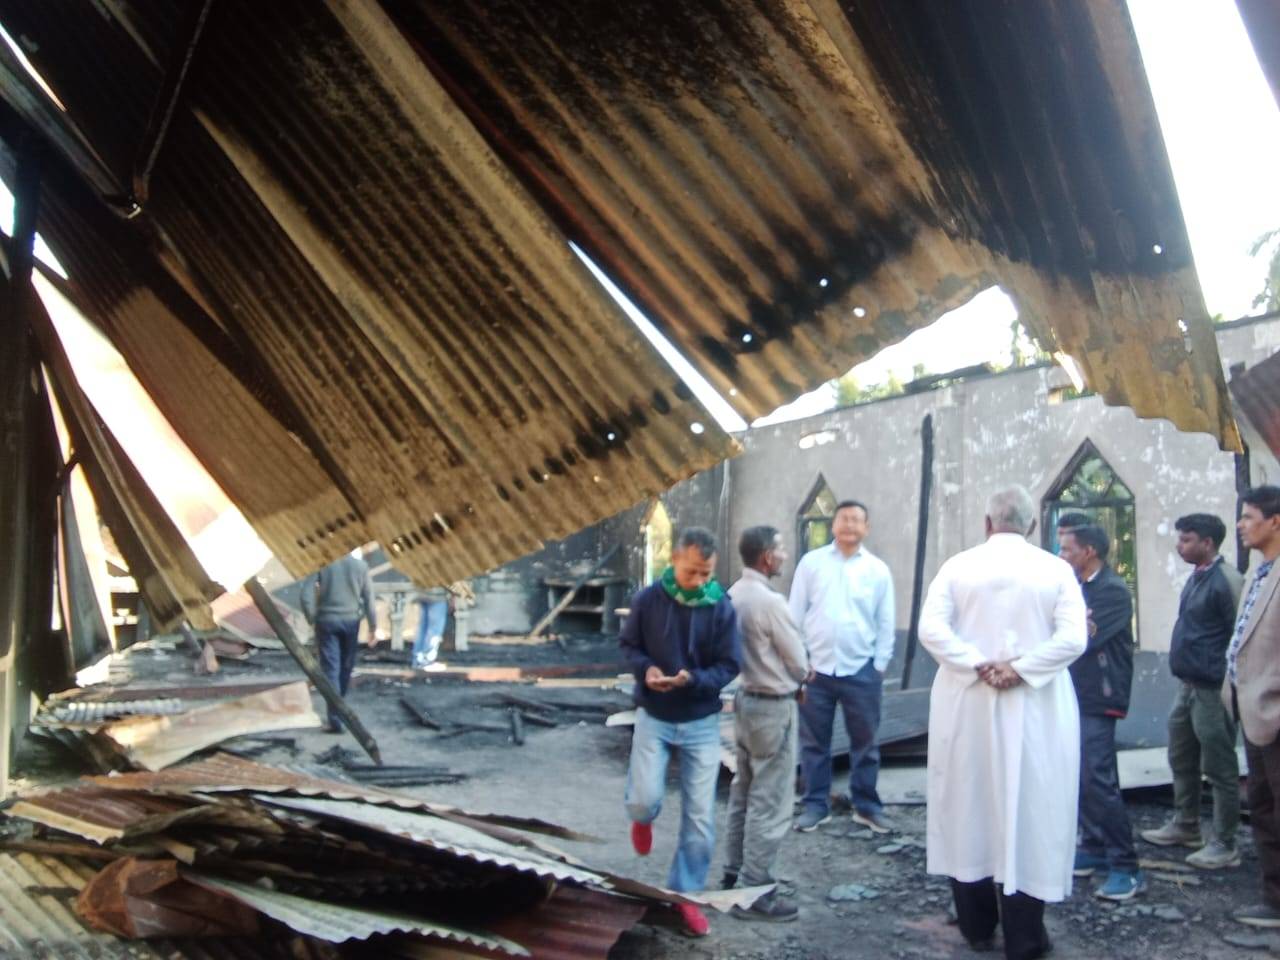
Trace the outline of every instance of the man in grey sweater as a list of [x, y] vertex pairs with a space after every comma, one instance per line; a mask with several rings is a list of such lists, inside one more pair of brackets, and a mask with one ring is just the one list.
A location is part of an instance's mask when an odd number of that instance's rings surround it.
[[[810, 677], [809, 659], [785, 598], [770, 587], [768, 580], [781, 572], [787, 556], [779, 532], [771, 526], [758, 526], [745, 530], [738, 546], [744, 567], [742, 577], [728, 591], [738, 617], [742, 640], [741, 687], [735, 697], [736, 770], [730, 792], [726, 862], [724, 885], [752, 886], [774, 883], [773, 867], [782, 840], [789, 831], [795, 792], [797, 699], [803, 683]], [[796, 906], [771, 891], [746, 910], [735, 908], [734, 915], [741, 919], [789, 921], [799, 916]]]
[[[305, 578], [302, 584], [301, 601], [302, 611], [308, 623], [314, 626], [321, 669], [333, 685], [344, 697], [348, 689], [356, 657], [360, 619], [366, 618], [369, 626], [368, 641], [371, 645], [375, 642], [376, 618], [369, 567], [354, 551]], [[327, 730], [336, 733], [342, 730], [341, 718], [329, 707]]]

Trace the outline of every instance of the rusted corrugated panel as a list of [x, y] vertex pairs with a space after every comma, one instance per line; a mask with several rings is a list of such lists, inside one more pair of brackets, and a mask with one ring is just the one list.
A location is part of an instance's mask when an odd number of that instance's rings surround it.
[[590, 840], [595, 838], [538, 819], [499, 815], [467, 814], [455, 807], [425, 801], [409, 794], [323, 778], [287, 768], [262, 764], [226, 753], [218, 754], [163, 771], [86, 778], [103, 789], [137, 790], [178, 795], [225, 792], [286, 793], [302, 796], [318, 796], [341, 800], [358, 799], [368, 803], [389, 805], [405, 809], [418, 809], [496, 827], [502, 827], [576, 840]]
[[[627, 506], [737, 450], [589, 274], [413, 56], [378, 56], [352, 21], [379, 17], [373, 6], [332, 10], [311, 3], [259, 4], [216, 4], [188, 94], [200, 120], [181, 110], [169, 133], [147, 211], [166, 266], [204, 302], [231, 339], [253, 346], [313, 431], [317, 458], [341, 472], [337, 482], [397, 564], [424, 580], [444, 581], [494, 565]], [[72, 4], [55, 3], [35, 10], [15, 3], [0, 11], [7, 26], [39, 44], [34, 60], [67, 103], [71, 117], [111, 167], [127, 166], [131, 137], [140, 133], [174, 26], [168, 4], [112, 4], [131, 29]]]
[[566, 231], [609, 271], [750, 418], [843, 371], [997, 281], [1007, 287], [1043, 345], [1071, 353], [1105, 399], [1235, 444], [1236, 436], [1172, 181], [1133, 32], [1122, 0], [916, 4], [822, 0], [667, 4], [414, 2], [390, 0], [398, 22], [479, 129]]
[[86, 928], [72, 910], [72, 901], [97, 870], [76, 858], [41, 855], [0, 853], [0, 959], [29, 960], [33, 957], [54, 957], [78, 960], [238, 960], [308, 956], [304, 949], [290, 954], [274, 939], [257, 938], [251, 941], [208, 937], [197, 941], [128, 941]]
[[79, 387], [72, 368], [47, 312], [34, 294], [26, 299], [32, 324], [53, 387], [98, 506], [129, 566], [140, 591], [160, 629], [170, 629], [185, 619], [196, 629], [216, 629], [208, 602], [225, 592], [207, 576], [188, 544]]
[[108, 790], [93, 786], [82, 786], [22, 797], [7, 811], [13, 816], [21, 817], [101, 843], [141, 833], [152, 832], [176, 821], [198, 815], [200, 807], [188, 800]]
[[362, 802], [309, 797], [296, 798], [260, 796], [255, 798], [259, 802], [355, 824], [393, 836], [401, 837], [476, 863], [490, 864], [532, 874], [541, 878], [590, 884], [604, 882], [600, 874], [503, 842], [477, 829], [425, 812], [412, 811]]
[[1280, 352], [1240, 373], [1235, 374], [1230, 381], [1230, 390], [1239, 410], [1258, 432], [1274, 455], [1280, 458]]
[[[206, 313], [210, 325], [270, 380], [263, 403], [304, 442], [362, 524], [416, 578], [439, 582], [495, 564], [634, 502], [735, 449], [566, 250], [565, 237], [580, 241], [749, 417], [791, 399], [996, 282], [1007, 285], [1042, 344], [1071, 354], [1105, 400], [1238, 442], [1141, 62], [1122, 0], [921, 4], [758, 1], [674, 4], [419, 2], [362, 0], [223, 1], [215, 5], [138, 223], [152, 256]], [[126, 184], [168, 56], [185, 45], [179, 7], [157, 0], [103, 0], [91, 10], [69, 0], [0, 0], [0, 17], [65, 103], [75, 143]], [[331, 492], [294, 516], [309, 561], [340, 552], [325, 536], [346, 520]], [[84, 299], [102, 312], [129, 313], [129, 284], [148, 284], [145, 270], [114, 292], [100, 279]], [[82, 246], [73, 261], [95, 257], [65, 225], [54, 248]], [[250, 420], [244, 444], [264, 442], [272, 432]], [[259, 518], [280, 506], [258, 490]], [[143, 329], [145, 312], [116, 324]]]
[[[532, 910], [505, 918], [487, 926], [488, 930], [506, 937], [527, 949], [533, 960], [604, 960], [621, 934], [639, 922], [650, 905], [643, 902], [573, 886], [560, 885], [547, 901]], [[417, 960], [454, 960], [460, 956], [497, 957], [501, 954], [472, 948], [460, 951], [452, 947], [440, 947], [397, 940], [395, 948], [400, 955]]]

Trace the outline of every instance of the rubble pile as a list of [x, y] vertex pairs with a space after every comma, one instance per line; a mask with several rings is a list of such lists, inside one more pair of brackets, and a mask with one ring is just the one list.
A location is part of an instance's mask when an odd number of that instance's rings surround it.
[[[604, 958], [620, 934], [647, 915], [661, 923], [682, 896], [589, 867], [551, 845], [551, 839], [590, 840], [558, 825], [525, 818], [474, 814], [377, 787], [316, 776], [301, 768], [274, 767], [220, 752], [211, 757], [159, 772], [86, 777], [74, 786], [19, 798], [6, 813], [31, 827], [27, 838], [7, 842], [8, 850], [77, 858], [95, 868], [74, 899], [74, 912], [88, 927], [128, 938], [291, 936], [333, 945], [375, 942], [380, 955], [427, 957], [447, 947], [447, 956]], [[751, 902], [765, 888], [700, 895], [696, 902], [724, 909]]]

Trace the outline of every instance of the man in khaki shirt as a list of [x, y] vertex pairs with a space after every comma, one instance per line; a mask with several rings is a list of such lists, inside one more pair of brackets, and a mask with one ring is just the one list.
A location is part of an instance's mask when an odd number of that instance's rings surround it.
[[[753, 886], [774, 883], [773, 868], [781, 841], [789, 830], [795, 792], [797, 700], [810, 673], [807, 654], [783, 595], [773, 590], [767, 581], [781, 572], [787, 556], [779, 532], [771, 526], [757, 526], [743, 532], [739, 545], [744, 573], [728, 592], [738, 617], [742, 640], [740, 688], [735, 698], [735, 731], [737, 766], [730, 793], [725, 885]], [[773, 892], [760, 899], [748, 911], [736, 907], [733, 914], [740, 919], [791, 921], [799, 915], [796, 907]]]

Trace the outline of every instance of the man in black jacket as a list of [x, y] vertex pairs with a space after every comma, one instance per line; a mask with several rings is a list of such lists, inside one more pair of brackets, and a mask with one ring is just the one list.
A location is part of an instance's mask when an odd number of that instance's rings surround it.
[[1081, 713], [1081, 770], [1079, 820], [1082, 841], [1075, 860], [1075, 876], [1090, 876], [1105, 868], [1109, 873], [1096, 895], [1111, 900], [1128, 900], [1145, 889], [1145, 878], [1139, 867], [1128, 818], [1119, 786], [1115, 738], [1116, 721], [1127, 714], [1133, 673], [1132, 597], [1124, 580], [1106, 564], [1111, 541], [1104, 530], [1097, 525], [1087, 525], [1064, 532], [1059, 555], [1071, 565], [1081, 583], [1088, 612], [1088, 645], [1084, 654], [1069, 667]]
[[[1162, 827], [1141, 832], [1142, 839], [1161, 846], [1183, 845], [1198, 849], [1185, 859], [1190, 864], [1207, 870], [1238, 866], [1242, 859], [1235, 840], [1240, 817], [1239, 780], [1235, 725], [1219, 694], [1226, 674], [1226, 651], [1234, 629], [1243, 578], [1217, 552], [1227, 532], [1224, 522], [1215, 515], [1195, 513], [1176, 520], [1178, 554], [1195, 568], [1181, 594], [1178, 618], [1173, 628], [1169, 659], [1170, 670], [1181, 682], [1168, 722], [1169, 739], [1168, 758], [1173, 773], [1175, 813]], [[1202, 843], [1200, 821], [1201, 773], [1212, 786], [1214, 833], [1207, 843]]]

